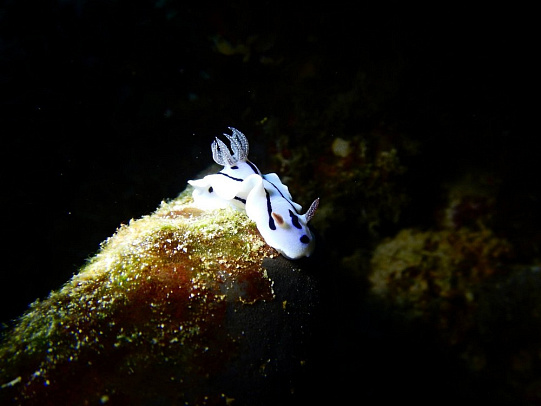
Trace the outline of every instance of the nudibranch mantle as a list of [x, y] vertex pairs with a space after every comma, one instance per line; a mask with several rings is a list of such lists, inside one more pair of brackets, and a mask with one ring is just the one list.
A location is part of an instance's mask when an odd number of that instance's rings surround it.
[[277, 174], [273, 173], [263, 175], [257, 167], [248, 160], [249, 144], [244, 134], [234, 128], [229, 127], [233, 134], [223, 134], [230, 142], [231, 150], [217, 137], [211, 146], [214, 161], [225, 168], [215, 174], [208, 175], [201, 179], [188, 181], [194, 188], [192, 195], [195, 203], [199, 208], [209, 210], [231, 206], [236, 209], [245, 211], [248, 217], [255, 222], [258, 229], [265, 241], [288, 259], [296, 259], [306, 256], [310, 256], [314, 250], [315, 240], [308, 223], [314, 215], [319, 203], [319, 198], [315, 200], [305, 214], [300, 214], [303, 207], [294, 202], [287, 186], [283, 184]]

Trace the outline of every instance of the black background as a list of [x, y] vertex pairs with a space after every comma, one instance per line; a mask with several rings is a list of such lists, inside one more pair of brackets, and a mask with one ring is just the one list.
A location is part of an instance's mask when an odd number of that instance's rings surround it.
[[[495, 167], [504, 181], [503, 192], [517, 202], [510, 228], [519, 234], [522, 224], [537, 224], [539, 204], [537, 130], [522, 129], [521, 105], [535, 95], [530, 77], [532, 46], [528, 10], [457, 7], [374, 10], [366, 4], [351, 10], [338, 4], [285, 5], [273, 2], [234, 2], [224, 5], [167, 1], [41, 1], [13, 0], [0, 3], [0, 125], [2, 160], [2, 209], [5, 220], [0, 277], [1, 321], [8, 324], [36, 300], [61, 287], [120, 225], [153, 211], [162, 200], [173, 198], [185, 188], [186, 181], [210, 164], [210, 139], [232, 125], [249, 134], [264, 116], [286, 124], [295, 105], [284, 89], [295, 89], [296, 72], [304, 59], [318, 66], [320, 77], [309, 94], [318, 96], [313, 109], [304, 112], [313, 116], [337, 86], [346, 86], [360, 69], [374, 74], [367, 80], [373, 94], [383, 95], [384, 101], [358, 121], [367, 129], [382, 121], [394, 123], [423, 146], [421, 158], [410, 166], [418, 210], [425, 207], [434, 185], [459, 171], [466, 171], [473, 166]], [[251, 36], [257, 36], [260, 48], [268, 38], [269, 49], [254, 49], [247, 61], [242, 54], [229, 56], [217, 50], [216, 39], [225, 38], [232, 44], [249, 43]], [[255, 148], [254, 161], [264, 168], [265, 150]], [[278, 65], [264, 65], [262, 55], [284, 60]], [[412, 211], [410, 223], [422, 222], [423, 215]]]

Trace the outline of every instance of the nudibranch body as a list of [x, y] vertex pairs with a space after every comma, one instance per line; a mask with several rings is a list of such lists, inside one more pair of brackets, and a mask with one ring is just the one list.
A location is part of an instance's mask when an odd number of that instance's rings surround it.
[[240, 210], [244, 210], [250, 219], [255, 222], [258, 229], [265, 241], [287, 258], [296, 259], [306, 256], [310, 256], [314, 249], [315, 244], [314, 237], [308, 225], [318, 206], [319, 199], [315, 200], [305, 214], [300, 214], [302, 207], [293, 201], [288, 189], [275, 173], [263, 175], [256, 166], [248, 160], [249, 144], [244, 134], [234, 128], [230, 128], [232, 135], [224, 134], [230, 142], [232, 154], [224, 142], [217, 138], [211, 145], [213, 158], [215, 162], [225, 167], [216, 174], [208, 175], [201, 179], [187, 181], [195, 188], [192, 195], [197, 206], [203, 209], [215, 209], [230, 206]]

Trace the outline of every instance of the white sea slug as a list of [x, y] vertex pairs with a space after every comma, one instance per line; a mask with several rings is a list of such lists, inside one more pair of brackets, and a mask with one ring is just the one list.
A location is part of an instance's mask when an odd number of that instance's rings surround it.
[[313, 254], [315, 239], [307, 224], [314, 215], [319, 203], [319, 199], [315, 200], [305, 214], [300, 214], [302, 207], [293, 201], [288, 189], [274, 172], [263, 176], [256, 166], [248, 160], [249, 145], [245, 135], [236, 129], [229, 127], [233, 135], [224, 134], [230, 142], [231, 150], [218, 138], [212, 142], [211, 148], [214, 161], [224, 167], [221, 171], [198, 180], [191, 180], [187, 182], [194, 187], [193, 196], [196, 206], [205, 209], [215, 209], [230, 206], [240, 210], [244, 210], [250, 219], [255, 222], [258, 229], [265, 241], [287, 258], [296, 259]]

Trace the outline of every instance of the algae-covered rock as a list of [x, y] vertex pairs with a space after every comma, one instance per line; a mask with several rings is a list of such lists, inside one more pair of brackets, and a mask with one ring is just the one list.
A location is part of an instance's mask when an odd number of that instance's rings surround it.
[[461, 339], [465, 329], [469, 328], [471, 323], [471, 315], [477, 304], [476, 300], [482, 285], [499, 274], [503, 274], [507, 271], [501, 264], [510, 254], [511, 246], [508, 241], [497, 236], [490, 229], [472, 230], [463, 228], [458, 230], [442, 230], [422, 231], [407, 229], [400, 231], [394, 238], [386, 240], [376, 247], [371, 262], [372, 271], [370, 278], [372, 285], [371, 293], [379, 297], [384, 298], [394, 306], [401, 309], [402, 316], [411, 321], [420, 320], [433, 323], [448, 343], [452, 344]]
[[95, 257], [58, 291], [52, 292], [47, 299], [33, 303], [30, 308], [4, 336], [0, 348], [0, 399], [3, 403], [26, 404], [232, 404], [260, 404], [282, 400], [294, 391], [296, 375], [303, 373], [310, 333], [310, 321], [317, 303], [317, 291], [314, 279], [296, 265], [282, 258], [264, 242], [253, 223], [243, 214], [229, 209], [205, 212], [193, 207], [191, 198], [186, 191], [175, 200], [163, 204], [155, 213], [120, 227], [116, 234], [105, 242]]
[[388, 316], [393, 316], [398, 328], [421, 337], [433, 337], [442, 349], [454, 359], [454, 364], [460, 367], [460, 378], [453, 377], [456, 386], [464, 388], [464, 395], [472, 399], [477, 396], [492, 404], [527, 405], [538, 404], [541, 397], [540, 363], [541, 345], [541, 268], [538, 264], [520, 265], [512, 263], [514, 250], [510, 241], [483, 227], [476, 229], [463, 227], [456, 229], [430, 230], [425, 231], [406, 229], [377, 246], [372, 257], [370, 281], [372, 298]]

